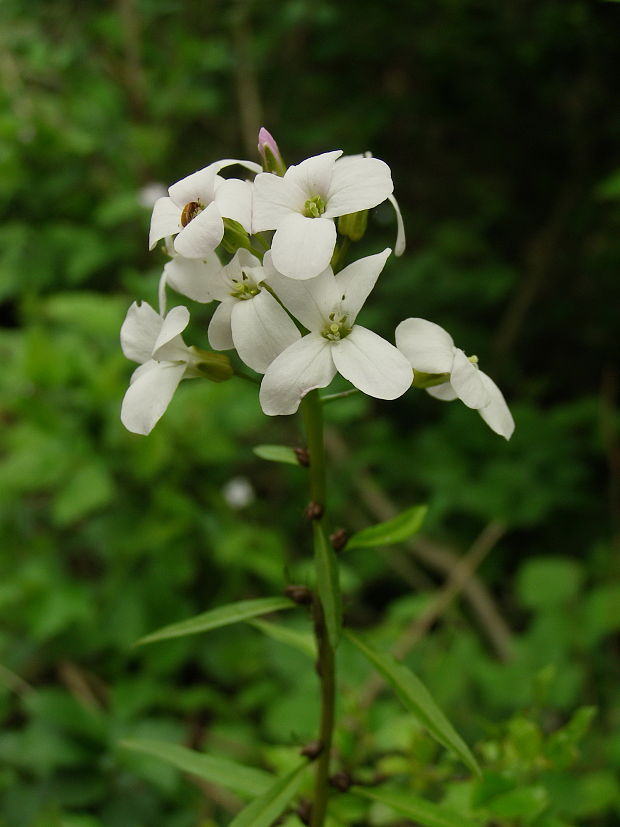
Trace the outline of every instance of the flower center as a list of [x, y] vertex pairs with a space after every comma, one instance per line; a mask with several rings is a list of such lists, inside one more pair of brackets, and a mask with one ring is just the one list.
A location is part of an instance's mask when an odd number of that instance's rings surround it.
[[183, 208], [180, 221], [182, 226], [186, 227], [189, 222], [195, 218], [204, 208], [199, 202], [192, 201], [187, 203]]
[[305, 201], [303, 214], [305, 217], [316, 218], [321, 216], [325, 212], [326, 204], [323, 198], [319, 195], [316, 195]]
[[241, 280], [233, 279], [234, 285], [230, 293], [233, 298], [240, 300], [250, 300], [261, 292], [261, 288], [252, 280], [248, 276], [243, 270]]
[[334, 312], [329, 315], [327, 323], [321, 332], [321, 335], [327, 340], [336, 342], [344, 338], [350, 333], [352, 329], [347, 323], [347, 316], [343, 315], [339, 316]]

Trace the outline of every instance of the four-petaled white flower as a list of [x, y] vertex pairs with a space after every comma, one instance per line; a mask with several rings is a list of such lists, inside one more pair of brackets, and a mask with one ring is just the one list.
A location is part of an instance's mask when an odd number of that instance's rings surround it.
[[149, 250], [161, 239], [175, 234], [174, 249], [186, 258], [201, 259], [214, 251], [221, 241], [224, 233], [223, 218], [230, 218], [240, 223], [247, 232], [251, 232], [252, 183], [238, 179], [225, 179], [217, 174], [226, 167], [238, 164], [258, 173], [262, 167], [254, 162], [234, 159], [226, 159], [215, 162], [175, 183], [168, 190], [168, 197], [159, 198], [155, 203], [152, 214], [149, 238]]
[[393, 186], [389, 167], [379, 159], [362, 157], [338, 161], [343, 151], [337, 150], [314, 156], [288, 169], [283, 177], [270, 173], [261, 173], [255, 177], [252, 222], [253, 233], [276, 229], [271, 250], [274, 265], [279, 272], [290, 278], [305, 280], [319, 275], [329, 266], [336, 242], [336, 229], [333, 218], [378, 206], [392, 194]]
[[187, 346], [180, 335], [189, 322], [189, 311], [183, 306], [174, 307], [163, 317], [146, 302], [141, 304], [134, 302], [129, 309], [121, 330], [121, 346], [126, 357], [140, 364], [131, 377], [131, 382], [122, 402], [121, 421], [130, 432], [147, 435], [164, 413], [178, 385], [183, 378], [196, 377], [201, 375], [196, 366], [200, 359], [192, 347]]
[[269, 252], [265, 257], [265, 268], [269, 273], [269, 283], [285, 306], [310, 332], [281, 353], [269, 366], [261, 383], [260, 400], [264, 412], [269, 415], [291, 414], [296, 411], [303, 396], [313, 389], [327, 386], [338, 372], [364, 393], [380, 399], [393, 399], [403, 394], [412, 384], [413, 373], [407, 359], [391, 344], [373, 332], [355, 323], [356, 318], [373, 287], [391, 251], [387, 249], [381, 253], [358, 260], [335, 275], [329, 267], [314, 279], [302, 281], [289, 279], [275, 271]]
[[257, 258], [242, 248], [235, 255], [229, 264], [210, 274], [208, 281], [208, 289], [211, 295], [220, 302], [211, 320], [208, 331], [209, 341], [212, 347], [217, 350], [236, 349], [241, 359], [255, 371], [263, 374], [272, 361], [285, 349], [301, 337], [295, 324], [284, 309], [265, 287], [266, 272]]
[[439, 325], [420, 318], [409, 318], [400, 323], [396, 329], [396, 345], [409, 361], [414, 370], [432, 374], [449, 374], [449, 381], [427, 388], [428, 393], [441, 400], [450, 401], [459, 398], [469, 407], [477, 410], [483, 419], [495, 433], [509, 440], [514, 430], [514, 421], [503, 396], [496, 384], [478, 368], [477, 360], [470, 360], [462, 350], [455, 347], [452, 337]]

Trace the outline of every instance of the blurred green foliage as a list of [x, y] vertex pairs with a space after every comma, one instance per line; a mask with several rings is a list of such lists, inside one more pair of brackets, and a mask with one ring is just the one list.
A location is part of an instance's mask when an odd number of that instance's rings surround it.
[[[128, 304], [138, 297], [153, 301], [163, 259], [146, 253], [149, 193], [218, 158], [251, 155], [258, 125], [272, 129], [288, 162], [337, 146], [350, 153], [370, 149], [390, 164], [409, 233], [408, 253], [389, 265], [362, 320], [389, 336], [403, 315], [425, 316], [445, 326], [506, 392], [518, 426], [508, 446], [462, 405], [443, 405], [418, 392], [390, 405], [353, 398], [328, 406], [336, 465], [331, 479], [337, 523], [354, 530], [376, 520], [358, 487], [369, 467], [399, 508], [429, 502], [425, 533], [439, 547], [463, 552], [485, 525], [499, 520], [507, 529], [480, 572], [513, 636], [513, 657], [500, 662], [466, 603], [451, 606], [407, 658], [472, 745], [485, 770], [481, 781], [470, 781], [385, 692], [364, 709], [359, 691], [369, 668], [344, 644], [339, 762], [366, 780], [385, 772], [416, 794], [501, 826], [567, 827], [615, 824], [620, 818], [619, 573], [616, 555], [620, 522], [617, 337], [620, 207], [620, 119], [616, 99], [620, 10], [615, 4], [570, 0], [512, 3], [472, 0], [379, 4], [357, 0], [258, 2], [118, 0], [109, 4], [4, 0], [0, 6], [0, 421], [0, 721], [0, 826], [5, 827], [209, 827], [229, 819], [240, 799], [202, 785], [164, 764], [118, 747], [123, 737], [169, 740], [276, 772], [292, 769], [299, 746], [316, 735], [316, 682], [308, 655], [248, 624], [133, 650], [132, 642], [152, 630], [229, 601], [279, 593], [287, 581], [307, 582], [309, 549], [300, 519], [306, 495], [302, 469], [263, 462], [251, 452], [256, 443], [300, 443], [295, 421], [265, 419], [249, 386], [186, 382], [150, 438], [138, 438], [122, 430], [117, 411], [132, 368], [119, 352], [118, 331]], [[359, 548], [341, 556], [350, 619], [387, 650], [425, 610], [442, 578], [432, 566], [413, 569], [416, 594], [401, 572], [410, 559]], [[334, 824], [401, 824], [393, 811], [349, 794], [334, 798]], [[368, 251], [394, 242], [393, 218], [381, 207], [371, 216]], [[250, 482], [256, 497], [241, 509], [230, 506], [225, 487], [239, 477]], [[191, 342], [206, 348], [209, 307], [194, 306]], [[302, 615], [277, 621], [293, 631], [306, 629]]]

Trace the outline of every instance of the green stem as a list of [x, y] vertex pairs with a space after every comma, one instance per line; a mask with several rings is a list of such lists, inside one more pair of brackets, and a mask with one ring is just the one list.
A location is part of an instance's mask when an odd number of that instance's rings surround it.
[[[334, 650], [330, 642], [326, 625], [324, 608], [317, 593], [313, 604], [314, 626], [318, 655], [317, 670], [321, 684], [320, 689], [321, 705], [319, 739], [321, 751], [317, 760], [311, 827], [323, 827], [327, 811], [329, 792], [329, 773], [335, 714], [335, 697], [336, 691]], [[326, 503], [325, 457], [323, 427], [322, 406], [318, 391], [314, 390], [307, 394], [301, 403], [310, 461], [309, 465], [311, 501], [325, 510]], [[322, 515], [314, 521], [313, 532], [316, 560], [316, 549], [324, 531]]]
[[255, 385], [260, 385], [262, 380], [258, 377], [252, 376], [252, 375], [237, 367], [234, 367], [234, 376], [245, 380]]
[[323, 420], [320, 397], [317, 390], [313, 390], [304, 397], [301, 404], [308, 449], [310, 457], [310, 464], [309, 468], [311, 496], [312, 500], [324, 508], [326, 495], [324, 438], [323, 433]]
[[347, 390], [340, 392], [325, 395], [321, 397], [321, 402], [324, 404], [351, 396], [360, 392], [357, 388], [352, 388]]

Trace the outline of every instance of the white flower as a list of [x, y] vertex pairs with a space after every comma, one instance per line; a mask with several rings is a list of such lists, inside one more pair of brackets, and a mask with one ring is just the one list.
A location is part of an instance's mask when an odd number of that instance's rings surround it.
[[[266, 371], [260, 390], [260, 401], [264, 412], [269, 415], [290, 414], [296, 411], [303, 396], [313, 389], [327, 386], [338, 372], [364, 393], [383, 399], [393, 399], [403, 394], [412, 384], [412, 371], [407, 359], [390, 343], [366, 328], [355, 324], [355, 319], [374, 285], [391, 251], [387, 249], [381, 253], [356, 261], [335, 275], [329, 267], [314, 279], [302, 281], [289, 279], [278, 273], [270, 272], [269, 282], [284, 305], [311, 332], [279, 354]], [[273, 266], [268, 253], [265, 258], [266, 270]]]
[[389, 167], [379, 159], [362, 157], [338, 160], [343, 153], [339, 150], [314, 156], [288, 169], [283, 177], [270, 173], [261, 173], [255, 178], [252, 224], [253, 232], [276, 229], [272, 244], [273, 263], [279, 272], [290, 278], [305, 280], [321, 274], [329, 265], [336, 241], [335, 217], [375, 207], [391, 195], [393, 186]]
[[153, 249], [158, 240], [175, 234], [174, 248], [184, 257], [201, 259], [213, 252], [222, 239], [224, 231], [223, 218], [230, 218], [240, 223], [247, 232], [251, 232], [252, 183], [238, 179], [224, 179], [217, 174], [223, 168], [237, 164], [241, 165], [254, 172], [260, 172], [261, 166], [253, 162], [233, 159], [226, 159], [215, 162], [177, 182], [168, 189], [168, 197], [159, 198], [154, 204], [149, 237], [149, 249]]
[[187, 346], [180, 335], [189, 322], [189, 311], [183, 306], [173, 307], [166, 316], [159, 315], [148, 303], [139, 304], [135, 302], [130, 307], [121, 329], [121, 345], [125, 356], [141, 365], [133, 372], [130, 385], [124, 397], [121, 410], [121, 421], [130, 432], [147, 435], [164, 413], [178, 385], [183, 378], [200, 375], [195, 366], [200, 360], [194, 350]]
[[295, 324], [286, 312], [265, 287], [266, 273], [258, 259], [242, 248], [235, 255], [229, 264], [210, 274], [208, 288], [212, 296], [221, 302], [211, 320], [208, 332], [210, 345], [217, 350], [226, 350], [234, 347], [246, 365], [263, 374], [271, 362], [285, 349], [301, 337]]
[[477, 410], [483, 419], [495, 433], [509, 440], [514, 430], [514, 421], [503, 396], [496, 384], [460, 349], [455, 347], [452, 337], [439, 325], [420, 318], [409, 318], [399, 324], [396, 330], [396, 345], [409, 361], [415, 371], [432, 374], [449, 374], [449, 381], [426, 389], [428, 393], [441, 400], [450, 401], [459, 398], [469, 407]]

